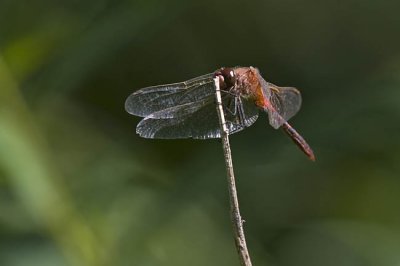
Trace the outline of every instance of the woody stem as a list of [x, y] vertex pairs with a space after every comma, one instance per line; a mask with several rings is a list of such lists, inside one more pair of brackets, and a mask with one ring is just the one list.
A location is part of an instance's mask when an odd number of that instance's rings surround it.
[[235, 243], [237, 251], [241, 265], [246, 266], [250, 266], [252, 265], [251, 261], [247, 247], [243, 226], [243, 221], [240, 214], [239, 205], [235, 181], [231, 151], [229, 141], [229, 132], [226, 123], [223, 109], [222, 102], [220, 87], [220, 77], [216, 76], [214, 79], [214, 84], [216, 91], [215, 95], [216, 97], [216, 105], [219, 121], [221, 132], [221, 137], [226, 167], [228, 184], [230, 206], [230, 210], [231, 220], [233, 228], [234, 233]]

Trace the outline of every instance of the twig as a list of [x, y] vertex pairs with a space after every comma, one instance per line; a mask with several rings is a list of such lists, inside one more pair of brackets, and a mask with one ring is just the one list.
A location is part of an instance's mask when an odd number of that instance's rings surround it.
[[229, 133], [226, 123], [223, 109], [222, 105], [222, 101], [219, 83], [219, 78], [218, 76], [214, 78], [214, 83], [216, 91], [216, 101], [217, 111], [219, 119], [221, 132], [221, 137], [223, 148], [225, 160], [227, 174], [229, 194], [231, 218], [234, 233], [235, 241], [236, 248], [240, 259], [241, 265], [246, 266], [250, 266], [252, 265], [248, 251], [243, 228], [243, 224], [244, 220], [242, 220], [240, 213], [238, 200], [235, 182], [233, 166], [231, 152], [228, 135]]

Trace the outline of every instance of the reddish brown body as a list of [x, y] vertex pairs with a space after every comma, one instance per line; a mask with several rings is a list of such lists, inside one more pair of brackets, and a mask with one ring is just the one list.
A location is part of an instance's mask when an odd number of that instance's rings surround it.
[[[280, 125], [285, 132], [304, 153], [308, 156], [310, 160], [315, 161], [315, 156], [311, 148], [301, 135], [289, 124], [279, 111], [278, 105], [270, 100], [274, 98], [273, 97], [280, 94], [286, 88], [277, 86], [267, 82], [262, 78], [258, 70], [253, 67], [239, 67], [235, 68], [222, 68], [214, 74], [217, 76], [221, 76], [221, 87], [225, 90], [244, 98], [253, 100], [255, 105], [267, 112], [270, 117], [270, 122], [272, 117], [277, 121], [276, 123]], [[291, 88], [293, 92], [297, 92], [300, 98], [300, 93], [296, 88]]]

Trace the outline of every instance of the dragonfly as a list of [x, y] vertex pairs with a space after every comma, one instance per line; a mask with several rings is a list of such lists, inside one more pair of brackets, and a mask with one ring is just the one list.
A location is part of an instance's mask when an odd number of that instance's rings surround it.
[[280, 87], [264, 80], [257, 68], [251, 67], [223, 67], [211, 73], [194, 78], [183, 82], [154, 86], [143, 88], [129, 95], [125, 103], [125, 108], [128, 113], [143, 118], [137, 125], [136, 133], [145, 138], [160, 139], [179, 139], [183, 138], [204, 139], [221, 138], [221, 129], [216, 108], [214, 78], [218, 78], [221, 92], [222, 104], [229, 135], [236, 133], [252, 125], [257, 120], [260, 110], [268, 113], [269, 123], [275, 129], [281, 128], [307, 156], [310, 160], [315, 161], [315, 157], [312, 149], [305, 140], [287, 121], [299, 111], [302, 99], [299, 90], [293, 87]]

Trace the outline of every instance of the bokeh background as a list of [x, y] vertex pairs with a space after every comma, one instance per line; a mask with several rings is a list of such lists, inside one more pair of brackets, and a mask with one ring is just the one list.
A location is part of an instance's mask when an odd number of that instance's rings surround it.
[[225, 66], [257, 66], [267, 80], [279, 85], [299, 87], [303, 96], [303, 107], [290, 122], [308, 141], [316, 153], [317, 162], [311, 163], [282, 132], [269, 127], [266, 115], [261, 116], [255, 125], [231, 137], [233, 155], [242, 214], [244, 218], [248, 244], [254, 265], [310, 266], [325, 265], [400, 265], [400, 28], [400, 1], [349, 0], [345, 1], [288, 0], [272, 1], [202, 1], [160, 0], [136, 1], [121, 0], [55, 1], [0, 0], [0, 266], [101, 265], [239, 265], [232, 235], [223, 154], [219, 140], [145, 140], [134, 134], [139, 119], [124, 112], [124, 101], [129, 94], [142, 87], [185, 80]]

